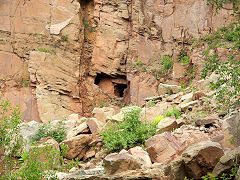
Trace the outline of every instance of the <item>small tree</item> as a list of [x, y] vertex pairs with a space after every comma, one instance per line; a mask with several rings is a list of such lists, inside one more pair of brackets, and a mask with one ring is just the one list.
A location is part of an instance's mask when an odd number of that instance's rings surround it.
[[20, 147], [22, 138], [19, 136], [21, 119], [21, 113], [19, 107], [15, 106], [14, 106], [10, 103], [8, 99], [0, 99], [0, 149], [4, 149], [5, 153], [9, 156], [16, 154]]

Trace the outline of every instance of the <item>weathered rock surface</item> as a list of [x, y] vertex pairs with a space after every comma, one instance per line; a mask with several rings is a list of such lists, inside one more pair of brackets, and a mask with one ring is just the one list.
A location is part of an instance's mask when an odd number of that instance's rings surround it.
[[184, 125], [174, 131], [172, 134], [177, 140], [181, 145], [183, 149], [185, 149], [190, 146], [196, 143], [204, 141], [210, 141], [210, 137], [205, 133], [194, 127], [188, 125]]
[[169, 163], [178, 156], [179, 156], [181, 151], [182, 151], [181, 146], [174, 136], [167, 132], [164, 133], [159, 135], [156, 135], [150, 138], [145, 142], [146, 148], [147, 151], [153, 163], [157, 162], [160, 163], [167, 164]]
[[[99, 102], [108, 102], [116, 97], [122, 97], [126, 103], [136, 103], [143, 106], [145, 97], [158, 96], [159, 83], [153, 72], [159, 72], [161, 65], [160, 59], [164, 55], [177, 57], [179, 49], [175, 44], [185, 39], [197, 38], [214, 31], [219, 27], [228, 25], [233, 19], [228, 15], [232, 13], [231, 8], [222, 9], [215, 17], [211, 7], [207, 6], [205, 1], [200, 0], [178, 1], [161, 1], [157, 2], [151, 1], [144, 3], [139, 0], [130, 3], [123, 1], [111, 1], [105, 0], [99, 1], [57, 0], [53, 2], [51, 0], [41, 1], [33, 0], [29, 1], [5, 0], [0, 2], [1, 19], [0, 26], [0, 63], [1, 67], [0, 73], [2, 92], [5, 97], [14, 97], [18, 104], [24, 105], [24, 119], [47, 122], [53, 119], [61, 119], [73, 113], [78, 113], [84, 115], [89, 115], [95, 105], [100, 104]], [[174, 62], [173, 71], [168, 77], [173, 78], [175, 82], [184, 77], [184, 67]], [[192, 63], [200, 67], [203, 59], [196, 49], [191, 56]], [[6, 84], [12, 80], [21, 85], [16, 89]], [[141, 61], [142, 67], [136, 67], [136, 61]], [[225, 49], [218, 49], [218, 54], [223, 54]], [[14, 96], [7, 94], [10, 90], [14, 92]]]
[[169, 175], [173, 179], [180, 180], [185, 178], [185, 177], [197, 179], [201, 179], [202, 176], [207, 175], [207, 173], [211, 173], [215, 166], [218, 162], [220, 157], [224, 155], [223, 151], [219, 143], [211, 142], [212, 141], [207, 141], [205, 142], [201, 142], [193, 145], [189, 147], [182, 153], [181, 157], [173, 161], [166, 167], [165, 171], [165, 175]]
[[124, 172], [128, 170], [132, 170], [141, 169], [141, 162], [139, 161], [131, 155], [127, 153], [122, 153], [116, 154], [118, 153], [114, 153], [106, 156], [103, 161], [106, 171], [106, 173], [111, 175], [116, 174], [118, 174]]
[[212, 171], [217, 163], [218, 163], [220, 156], [221, 158], [224, 154], [224, 153], [219, 143], [217, 143], [209, 141], [210, 142], [201, 142], [193, 145], [187, 148], [182, 154], [182, 156], [184, 160], [185, 167], [187, 171], [188, 177], [198, 179], [203, 176]]
[[81, 134], [88, 129], [87, 123], [85, 122], [83, 122], [83, 123], [76, 127], [68, 131], [67, 132], [67, 137], [65, 138], [70, 139], [73, 137], [77, 137], [76, 136]]
[[147, 152], [142, 149], [143, 148], [138, 146], [133, 148], [132, 148], [128, 150], [129, 154], [130, 154], [135, 157], [139, 159], [141, 161], [142, 165], [148, 167], [152, 165], [151, 160]]
[[67, 145], [69, 148], [67, 152], [66, 153], [66, 158], [69, 159], [73, 159], [77, 157], [78, 157], [79, 161], [80, 160], [83, 158], [86, 153], [87, 148], [88, 144], [92, 141], [92, 135], [88, 134], [81, 134], [83, 135], [79, 135], [66, 140], [62, 142], [62, 144]]
[[229, 152], [225, 155], [220, 158], [219, 162], [218, 162], [213, 170], [213, 174], [217, 176], [218, 177], [220, 177], [223, 173], [227, 174], [225, 173], [231, 173], [231, 169], [237, 165], [240, 161], [240, 147], [237, 147], [237, 148]]
[[[238, 147], [240, 144], [240, 140], [238, 136], [237, 136], [235, 135], [239, 133], [239, 129], [240, 121], [239, 123], [240, 115], [239, 113], [236, 114], [230, 117], [223, 120], [222, 123], [222, 128], [224, 136], [224, 138], [221, 142], [221, 143], [225, 148], [234, 149], [234, 147]], [[232, 138], [235, 137], [236, 136], [236, 137], [233, 142], [232, 144], [231, 142]]]
[[31, 121], [27, 123], [21, 123], [20, 130], [20, 134], [23, 138], [25, 140], [28, 142], [31, 142], [32, 136], [33, 136], [38, 132], [40, 125], [41, 124], [35, 121]]
[[166, 176], [164, 176], [163, 170], [159, 168], [151, 169], [127, 170], [129, 171], [122, 172], [121, 174], [112, 175], [108, 175], [104, 174], [104, 168], [100, 167], [97, 168], [89, 170], [80, 170], [76, 172], [68, 174], [66, 173], [58, 173], [56, 174], [58, 179], [63, 180], [77, 180], [81, 179], [88, 180], [113, 180], [120, 179], [127, 180], [146, 179], [168, 180], [170, 180], [170, 178]]
[[184, 112], [188, 110], [188, 111], [192, 111], [194, 105], [195, 105], [199, 102], [197, 101], [189, 101], [191, 102], [183, 103], [180, 107], [183, 112]]
[[158, 91], [159, 95], [162, 95], [169, 94], [169, 95], [178, 93], [179, 92], [181, 87], [176, 85], [172, 85], [164, 84], [160, 83], [158, 87]]
[[112, 116], [116, 114], [115, 110], [113, 108], [109, 107], [104, 107], [102, 108], [94, 108], [93, 112], [92, 110], [93, 117], [97, 119], [102, 125], [106, 124], [107, 120], [111, 118]]
[[158, 128], [157, 132], [160, 133], [167, 131], [168, 131], [172, 132], [171, 131], [180, 127], [180, 125], [179, 125], [174, 117], [167, 117], [163, 119], [158, 123], [157, 128]]

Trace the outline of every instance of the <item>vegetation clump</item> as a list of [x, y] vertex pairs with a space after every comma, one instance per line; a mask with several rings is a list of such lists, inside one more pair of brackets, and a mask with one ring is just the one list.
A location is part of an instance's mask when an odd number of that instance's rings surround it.
[[233, 12], [232, 16], [233, 15], [239, 14], [239, 10], [240, 2], [239, 0], [207, 0], [207, 5], [211, 5], [216, 7], [216, 13], [223, 8], [224, 4], [227, 3], [233, 3]]
[[51, 123], [41, 125], [37, 133], [33, 136], [32, 137], [32, 141], [38, 141], [42, 138], [52, 137], [54, 139], [59, 143], [63, 141], [66, 137], [66, 131], [65, 124], [62, 120], [61, 122], [59, 122], [55, 125], [49, 124]]
[[147, 138], [148, 139], [156, 133], [156, 124], [150, 123], [141, 122], [140, 119], [141, 108], [136, 106], [130, 106], [122, 109], [122, 111], [124, 115], [123, 121], [118, 123], [114, 123], [108, 126], [101, 134], [103, 137], [103, 142], [105, 146], [105, 147], [108, 151], [113, 152], [118, 151], [122, 149], [130, 148], [138, 144], [143, 144]]
[[[202, 73], [202, 78], [204, 78], [208, 75], [214, 72], [218, 78], [217, 78], [216, 82], [211, 82], [211, 87], [216, 90], [215, 96], [218, 101], [219, 107], [228, 110], [236, 107], [239, 105], [240, 85], [239, 87], [240, 81], [240, 65], [239, 67], [240, 61], [239, 57], [240, 41], [240, 27], [239, 23], [235, 23], [227, 27], [220, 28], [215, 34], [208, 36], [201, 40], [208, 43], [209, 47], [205, 52], [206, 61]], [[223, 56], [218, 53], [219, 48], [222, 48], [226, 50], [226, 54], [225, 52]]]
[[174, 63], [173, 59], [169, 56], [164, 56], [161, 58], [162, 70], [165, 72], [169, 72], [173, 67], [173, 63]]
[[174, 108], [172, 110], [168, 110], [165, 114], [166, 117], [170, 117], [173, 116], [177, 119], [181, 117], [181, 112], [178, 110], [180, 109]]
[[180, 52], [180, 56], [178, 60], [179, 63], [183, 63], [185, 65], [183, 66], [187, 66], [190, 62], [190, 59], [188, 55], [186, 50], [184, 49], [183, 48]]
[[40, 52], [51, 53], [55, 52], [54, 51], [49, 49], [41, 48], [36, 49]]
[[0, 97], [0, 149], [4, 149], [5, 153], [6, 151], [9, 157], [17, 153], [21, 146], [22, 138], [18, 135], [20, 132], [21, 114], [20, 110], [18, 106], [14, 106], [10, 103], [8, 99], [1, 99]]

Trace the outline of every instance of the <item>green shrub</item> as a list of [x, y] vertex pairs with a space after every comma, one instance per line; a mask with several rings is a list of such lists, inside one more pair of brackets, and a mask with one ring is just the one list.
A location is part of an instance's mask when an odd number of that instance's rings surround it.
[[234, 3], [233, 14], [231, 15], [237, 15], [239, 14], [239, 10], [240, 2], [239, 0], [207, 0], [207, 5], [213, 5], [211, 6], [216, 7], [216, 13], [221, 9], [222, 9], [224, 4], [227, 3]]
[[108, 102], [105, 102], [101, 101], [100, 103], [99, 101], [100, 108], [107, 107], [109, 107], [110, 106]]
[[62, 122], [64, 121], [60, 122], [55, 125], [54, 126], [50, 124], [51, 123], [41, 125], [37, 133], [33, 136], [32, 137], [32, 141], [38, 141], [42, 138], [52, 137], [54, 139], [59, 143], [63, 141], [66, 137], [66, 130], [64, 126], [64, 122]]
[[173, 110], [168, 110], [165, 114], [166, 117], [171, 117], [173, 114], [174, 116], [177, 120], [180, 116], [181, 118], [181, 112], [176, 108], [171, 109]]
[[[31, 149], [29, 150], [24, 149], [19, 160], [17, 161], [11, 161], [11, 163], [15, 165], [13, 165], [11, 170], [6, 171], [4, 175], [0, 176], [0, 180], [11, 179], [16, 180], [14, 179], [32, 180], [51, 179], [55, 179], [55, 175], [56, 171], [62, 171], [71, 169], [71, 168], [76, 166], [79, 162], [78, 160], [73, 160], [73, 161], [69, 163], [63, 164], [64, 163], [63, 159], [68, 148], [69, 147], [65, 145], [61, 145], [61, 153], [56, 147], [49, 145], [45, 144], [40, 146], [35, 144], [32, 144]], [[15, 167], [17, 166], [18, 168]]]
[[161, 58], [161, 62], [163, 71], [168, 71], [172, 69], [174, 61], [173, 60], [170, 56], [164, 56]]
[[188, 77], [189, 77], [190, 80], [194, 79], [196, 75], [197, 71], [197, 67], [195, 65], [191, 65], [193, 66], [190, 66], [185, 70], [184, 75]]
[[147, 71], [146, 67], [142, 67], [142, 72], [147, 72]]
[[178, 62], [181, 63], [182, 63], [186, 66], [190, 63], [190, 59], [188, 55], [187, 50], [186, 48], [182, 48], [180, 52], [180, 57], [178, 58]]
[[142, 67], [142, 62], [138, 60], [136, 63], [136, 64], [139, 68]]
[[[217, 104], [220, 109], [227, 111], [240, 105], [240, 101], [239, 96], [240, 88], [239, 86], [240, 82], [239, 73], [240, 69], [239, 65], [240, 61], [239, 57], [237, 56], [239, 51], [240, 45], [240, 27], [239, 23], [234, 23], [229, 26], [218, 29], [217, 34], [219, 35], [219, 39], [213, 39], [213, 41], [208, 43], [209, 49], [205, 51], [206, 62], [205, 63], [202, 72], [202, 79], [209, 75], [213, 72], [218, 75], [217, 81], [211, 84], [211, 88], [215, 89], [216, 91], [215, 95], [218, 102]], [[223, 56], [225, 57], [219, 57], [217, 53], [211, 55], [210, 52], [216, 52], [217, 47], [222, 47], [227, 49], [228, 53]], [[215, 33], [213, 36], [216, 37]]]
[[155, 125], [151, 123], [145, 123], [140, 121], [140, 116], [141, 108], [136, 106], [130, 106], [122, 109], [122, 111], [124, 115], [123, 121], [118, 123], [114, 123], [106, 128], [104, 132], [99, 133], [103, 136], [103, 142], [105, 146], [106, 149], [111, 152], [118, 151], [122, 149], [129, 148], [130, 148], [137, 144], [143, 144], [147, 138], [148, 139], [156, 133], [156, 125]]
[[164, 116], [160, 116], [162, 115], [159, 116], [158, 115], [152, 123], [153, 125], [157, 126], [159, 122], [163, 119], [164, 119]]
[[179, 58], [179, 62], [184, 64], [184, 66], [186, 66], [190, 63], [190, 59], [189, 56], [186, 56], [182, 57], [180, 60]]
[[10, 103], [8, 99], [1, 99], [0, 97], [0, 149], [4, 149], [6, 153], [7, 151], [10, 158], [11, 156], [16, 154], [21, 146], [22, 140], [23, 139], [19, 136], [20, 130], [20, 126], [19, 126], [21, 122], [21, 113], [19, 107], [15, 106], [14, 106]]

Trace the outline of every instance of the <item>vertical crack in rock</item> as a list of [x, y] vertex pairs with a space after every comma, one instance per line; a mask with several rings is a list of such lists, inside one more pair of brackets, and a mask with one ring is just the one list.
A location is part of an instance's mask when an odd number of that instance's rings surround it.
[[82, 108], [82, 115], [86, 115], [88, 111], [88, 107], [90, 106], [90, 102], [88, 99], [88, 94], [86, 84], [86, 79], [88, 75], [90, 63], [91, 63], [93, 48], [93, 42], [95, 41], [95, 37], [96, 25], [94, 19], [94, 1], [92, 0], [81, 0], [80, 2], [79, 0], [80, 6], [80, 12], [79, 16], [80, 20], [80, 30], [81, 28], [80, 35], [80, 41], [81, 47], [80, 51], [79, 72], [79, 81], [78, 83], [79, 87], [79, 91], [80, 101]]

